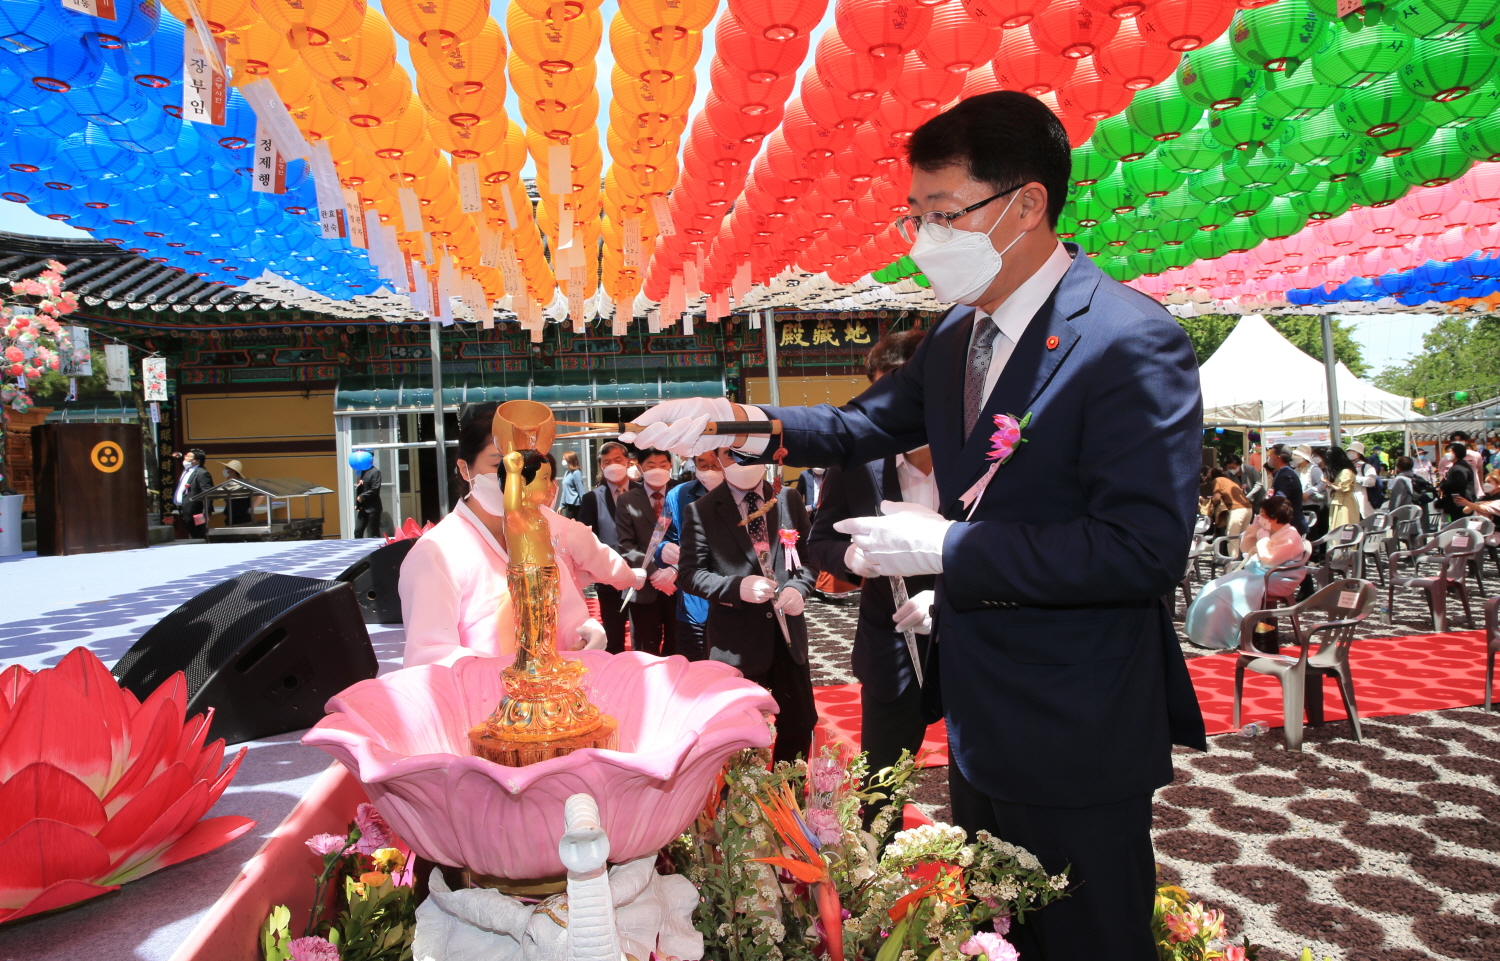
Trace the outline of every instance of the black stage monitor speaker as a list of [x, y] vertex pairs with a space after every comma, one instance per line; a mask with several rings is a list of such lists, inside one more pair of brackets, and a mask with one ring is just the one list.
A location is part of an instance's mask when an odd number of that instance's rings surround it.
[[354, 683], [375, 676], [379, 667], [352, 586], [339, 582], [250, 571], [205, 590], [164, 617], [132, 646], [112, 669], [120, 684], [142, 700], [178, 670], [186, 673], [188, 716], [214, 708], [215, 714], [208, 737], [235, 743], [310, 727], [325, 715], [325, 701]]
[[398, 589], [401, 564], [419, 539], [411, 538], [384, 545], [357, 561], [338, 576], [337, 581], [351, 583], [367, 624], [402, 624], [403, 620]]

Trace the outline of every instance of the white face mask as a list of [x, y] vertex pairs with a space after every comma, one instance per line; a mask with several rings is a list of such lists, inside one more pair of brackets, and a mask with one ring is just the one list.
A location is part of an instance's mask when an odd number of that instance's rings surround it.
[[469, 497], [490, 514], [499, 516], [505, 513], [503, 490], [500, 485], [498, 473], [471, 474], [470, 481], [471, 488]]
[[627, 469], [626, 465], [620, 464], [609, 464], [604, 467], [602, 472], [605, 479], [611, 483], [618, 484], [624, 481], [627, 475]]
[[1003, 256], [1025, 233], [1019, 235], [1001, 251], [996, 251], [988, 235], [1003, 220], [1019, 194], [1017, 189], [994, 225], [986, 232], [968, 231], [950, 227], [952, 236], [945, 242], [932, 239], [932, 225], [924, 224], [909, 255], [930, 282], [933, 293], [940, 302], [973, 305], [998, 275], [1003, 266]]
[[641, 480], [641, 471], [637, 465], [631, 464], [627, 470], [627, 476], [633, 481]]
[[710, 470], [697, 470], [697, 479], [710, 491], [715, 489], [725, 480], [724, 471], [708, 469]]
[[671, 474], [670, 470], [664, 469], [652, 469], [644, 471], [643, 476], [646, 483], [653, 488], [659, 489], [665, 486], [671, 480]]
[[766, 474], [764, 465], [736, 465], [727, 466], [724, 471], [726, 479], [731, 486], [741, 490], [750, 490], [757, 487], [764, 481]]

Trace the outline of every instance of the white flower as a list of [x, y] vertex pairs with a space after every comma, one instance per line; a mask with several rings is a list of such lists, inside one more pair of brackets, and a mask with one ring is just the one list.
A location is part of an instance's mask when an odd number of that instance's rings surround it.
[[1015, 855], [1017, 861], [1021, 867], [1027, 870], [1040, 870], [1042, 866], [1038, 859], [1028, 851], [1022, 848], [1017, 848]]

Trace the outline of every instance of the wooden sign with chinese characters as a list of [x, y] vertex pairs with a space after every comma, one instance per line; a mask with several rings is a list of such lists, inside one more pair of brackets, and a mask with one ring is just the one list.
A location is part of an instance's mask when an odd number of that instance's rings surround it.
[[844, 321], [827, 318], [823, 319], [802, 321], [797, 320], [779, 321], [777, 347], [782, 348], [796, 348], [869, 346], [875, 341], [870, 324], [863, 320], [855, 319]]
[[274, 139], [264, 125], [258, 122], [256, 132], [252, 180], [252, 189], [256, 192], [276, 194], [285, 194], [286, 162], [277, 148]]

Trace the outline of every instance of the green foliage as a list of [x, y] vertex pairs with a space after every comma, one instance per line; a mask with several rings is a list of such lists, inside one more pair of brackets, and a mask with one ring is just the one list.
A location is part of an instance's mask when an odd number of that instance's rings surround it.
[[271, 910], [261, 930], [260, 939], [262, 954], [265, 961], [291, 961], [289, 946], [292, 939], [289, 928], [290, 910], [284, 905], [279, 905]]
[[[1230, 334], [1240, 320], [1240, 316], [1210, 314], [1188, 318], [1179, 318], [1179, 323], [1188, 334], [1200, 365], [1205, 362]], [[1267, 318], [1271, 325], [1297, 347], [1318, 361], [1323, 361], [1321, 319], [1316, 315], [1293, 315]], [[1364, 377], [1369, 371], [1368, 365], [1364, 362], [1360, 346], [1353, 338], [1352, 328], [1337, 318], [1333, 318], [1334, 354], [1358, 377]]]
[[[69, 377], [50, 370], [38, 377], [29, 378], [29, 391], [33, 398], [40, 401], [51, 398], [60, 399], [67, 395], [69, 388]], [[86, 394], [102, 394], [106, 392], [107, 374], [103, 351], [96, 348], [90, 352], [93, 373], [89, 376], [76, 378], [80, 398]]]
[[1428, 399], [1427, 413], [1438, 413], [1463, 405], [1450, 395], [1455, 391], [1470, 391], [1469, 402], [1487, 399], [1500, 393], [1500, 317], [1486, 316], [1472, 319], [1461, 316], [1447, 316], [1424, 336], [1422, 352], [1402, 364], [1386, 368], [1374, 380], [1378, 386], [1401, 395]]
[[326, 937], [339, 949], [341, 961], [412, 961], [412, 946], [415, 930], [415, 901], [410, 885], [392, 885], [389, 876], [379, 875], [382, 879], [377, 885], [368, 873], [365, 881], [356, 881], [351, 877], [345, 877], [344, 907]]

